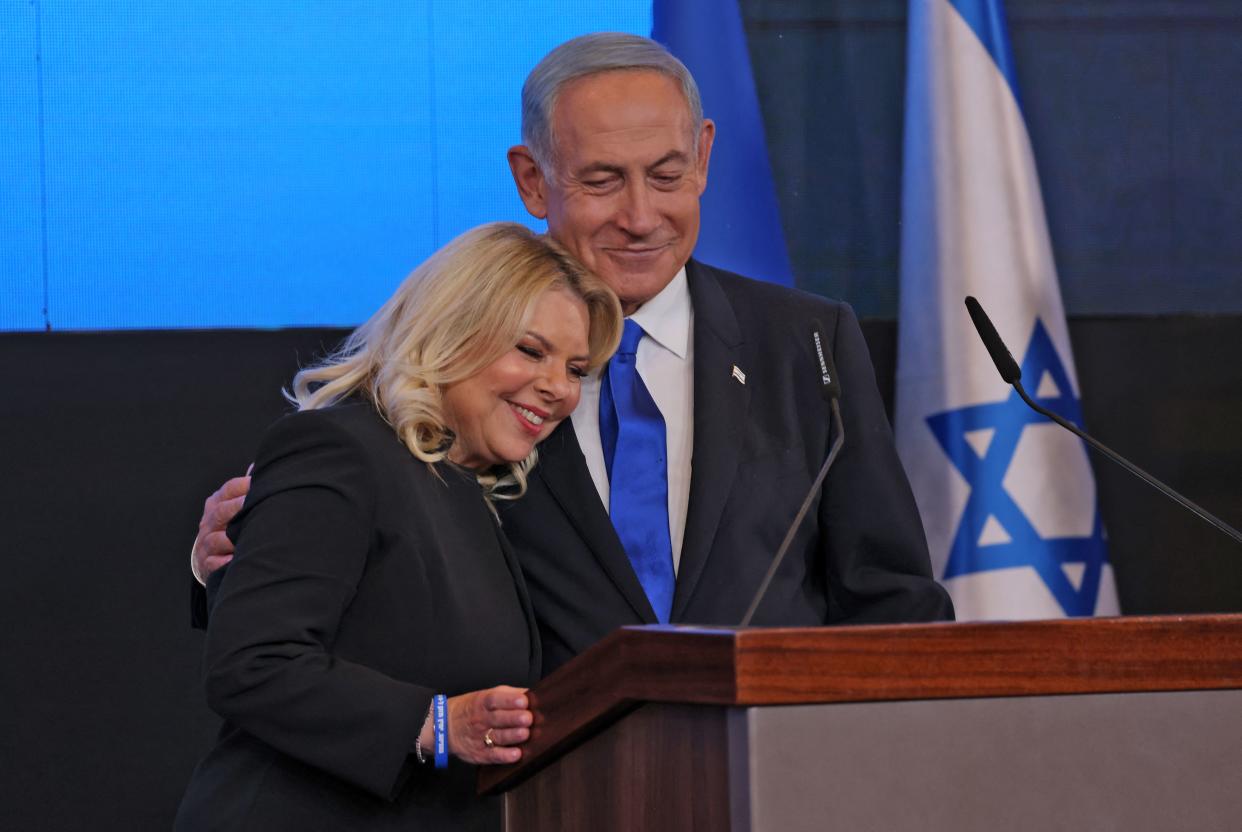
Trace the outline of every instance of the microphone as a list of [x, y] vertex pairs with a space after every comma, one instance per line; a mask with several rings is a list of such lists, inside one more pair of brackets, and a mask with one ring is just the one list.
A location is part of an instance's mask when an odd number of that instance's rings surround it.
[[1210, 524], [1237, 542], [1242, 543], [1242, 533], [1210, 513], [1203, 508], [1121, 456], [1057, 414], [1039, 405], [1030, 398], [1021, 383], [1021, 369], [1014, 360], [979, 303], [973, 296], [966, 296], [965, 304], [976, 329], [1003, 380], [1012, 385], [1024, 402], [1035, 411], [1073, 433], [1115, 463]]
[[828, 471], [841, 450], [844, 439], [844, 427], [839, 405], [840, 383], [830, 354], [823, 350], [819, 321], [815, 321], [812, 339], [820, 370], [819, 382], [822, 395], [830, 403], [835, 437], [829, 452], [799, 510], [787, 531], [781, 544], [739, 626], [744, 627], [748, 626], [790, 547], [795, 536], [821, 487]]
[[821, 385], [821, 391], [826, 401], [835, 402], [840, 396], [840, 385], [835, 370], [835, 366], [831, 364], [831, 357], [824, 353], [818, 322], [815, 323], [816, 328], [813, 334], [813, 341], [821, 373], [820, 379]]
[[992, 323], [974, 296], [967, 296], [965, 302], [970, 317], [978, 333], [1003, 380], [1011, 385], [1020, 381], [1021, 369], [1004, 344]]

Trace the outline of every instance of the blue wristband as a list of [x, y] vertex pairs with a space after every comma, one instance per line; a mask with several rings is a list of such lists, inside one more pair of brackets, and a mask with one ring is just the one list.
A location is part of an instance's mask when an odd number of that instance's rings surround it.
[[447, 697], [441, 693], [433, 697], [433, 729], [434, 751], [434, 766], [438, 769], [448, 768], [447, 737]]

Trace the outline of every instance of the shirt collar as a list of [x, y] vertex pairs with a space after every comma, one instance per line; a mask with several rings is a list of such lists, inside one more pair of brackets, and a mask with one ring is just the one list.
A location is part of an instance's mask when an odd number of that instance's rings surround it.
[[691, 319], [691, 304], [685, 267], [683, 266], [669, 283], [654, 297], [645, 303], [629, 317], [641, 326], [645, 333], [663, 347], [682, 359], [687, 357]]

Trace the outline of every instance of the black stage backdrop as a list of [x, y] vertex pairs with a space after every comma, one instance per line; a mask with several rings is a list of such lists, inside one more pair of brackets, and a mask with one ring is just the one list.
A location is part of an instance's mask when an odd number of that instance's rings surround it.
[[[201, 635], [188, 627], [188, 555], [203, 500], [221, 481], [244, 470], [264, 427], [287, 408], [279, 393], [296, 368], [342, 337], [340, 330], [0, 334], [0, 423], [4, 475], [0, 487], [4, 574], [0, 619], [0, 829], [167, 829], [196, 759], [209, 747], [218, 721], [204, 706], [199, 681]], [[1237, 526], [1242, 516], [1242, 316], [1084, 319], [1070, 321], [1088, 427], [1101, 439]], [[1096, 460], [1099, 491], [1124, 610], [1127, 614], [1242, 611], [1242, 553], [1218, 533], [1109, 464]], [[896, 328], [892, 322], [866, 321], [863, 326], [874, 355], [881, 389], [891, 395]]]

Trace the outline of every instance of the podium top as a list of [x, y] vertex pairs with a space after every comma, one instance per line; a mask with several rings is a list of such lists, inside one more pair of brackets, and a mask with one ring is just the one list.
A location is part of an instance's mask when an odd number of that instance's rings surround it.
[[619, 629], [540, 682], [529, 694], [536, 720], [519, 764], [481, 769], [480, 792], [495, 793], [511, 787], [644, 702], [746, 707], [770, 705], [1242, 688], [1242, 614], [971, 623], [947, 623], [808, 628], [719, 628], [676, 626], [627, 627]]

